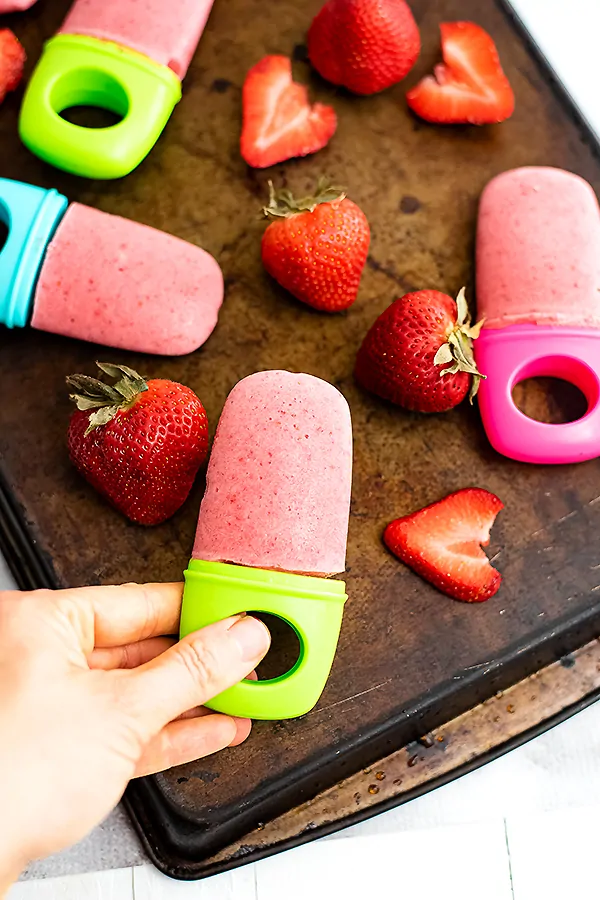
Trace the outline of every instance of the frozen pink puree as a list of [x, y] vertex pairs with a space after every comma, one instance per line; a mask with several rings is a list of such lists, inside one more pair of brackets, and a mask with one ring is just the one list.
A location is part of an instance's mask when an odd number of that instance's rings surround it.
[[31, 325], [38, 329], [114, 347], [155, 354], [182, 355], [197, 349], [209, 336], [215, 327], [223, 296], [223, 280], [220, 268], [212, 256], [197, 246], [147, 226], [73, 202], [68, 209], [48, 247], [36, 289]]
[[201, 507], [193, 552], [195, 559], [236, 563], [248, 566], [327, 576], [344, 571], [351, 490], [352, 458], [352, 431], [349, 407], [341, 393], [331, 385], [313, 376], [282, 371], [268, 371], [251, 375], [237, 384], [228, 397], [219, 422], [207, 472], [207, 488]]
[[28, 9], [33, 6], [36, 0], [0, 0], [0, 14], [8, 13], [14, 11], [22, 11]]
[[64, 34], [77, 34], [115, 42], [144, 54], [160, 64], [170, 67], [180, 79], [184, 78], [215, 0], [76, 0], [58, 32]]
[[481, 197], [478, 220], [476, 252], [476, 279], [478, 318], [485, 318], [485, 328], [493, 329], [518, 324], [557, 325], [600, 328], [600, 212], [596, 197], [590, 185], [580, 177], [560, 169], [531, 167], [508, 171], [494, 178], [486, 187]]

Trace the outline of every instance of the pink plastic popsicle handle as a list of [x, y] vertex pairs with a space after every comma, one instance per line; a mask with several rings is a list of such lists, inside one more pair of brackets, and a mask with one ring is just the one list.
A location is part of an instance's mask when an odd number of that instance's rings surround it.
[[[493, 447], [505, 456], [520, 461], [542, 464], [559, 464], [579, 462], [600, 456], [600, 330], [528, 325], [517, 325], [499, 329], [484, 329], [475, 343], [475, 355], [479, 370], [488, 377], [481, 382], [478, 398], [484, 428]], [[586, 414], [576, 421], [565, 424], [548, 424], [531, 419], [516, 407], [512, 395], [514, 386], [525, 379], [541, 376], [560, 378], [576, 386], [586, 397], [588, 408]]]

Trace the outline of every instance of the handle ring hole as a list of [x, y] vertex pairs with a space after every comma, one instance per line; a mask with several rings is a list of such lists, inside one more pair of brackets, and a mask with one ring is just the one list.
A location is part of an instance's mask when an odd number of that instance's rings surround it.
[[581, 419], [594, 409], [600, 398], [600, 384], [597, 375], [591, 368], [581, 361], [572, 357], [554, 355], [539, 359], [529, 363], [517, 373], [511, 390], [513, 403], [527, 418], [543, 423], [558, 425], [571, 423]]
[[8, 240], [10, 229], [10, 212], [0, 198], [0, 255]]
[[296, 630], [288, 621], [276, 615], [259, 611], [248, 611], [248, 614], [263, 621], [271, 635], [271, 646], [268, 652], [256, 669], [256, 673], [259, 681], [263, 682], [282, 677], [292, 671], [299, 662], [302, 652], [302, 643]]
[[118, 126], [128, 114], [130, 105], [128, 95], [122, 84], [111, 74], [100, 69], [74, 69], [65, 73], [53, 84], [50, 96], [50, 101], [53, 111], [70, 124], [80, 128], [91, 129], [105, 129]]

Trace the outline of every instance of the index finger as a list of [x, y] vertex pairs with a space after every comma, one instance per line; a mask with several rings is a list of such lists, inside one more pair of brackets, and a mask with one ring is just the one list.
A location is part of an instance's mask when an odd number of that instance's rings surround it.
[[60, 591], [64, 598], [79, 605], [84, 616], [93, 613], [94, 625], [94, 642], [96, 647], [113, 647], [154, 637], [178, 633], [183, 590], [183, 583], [148, 583], [85, 587]]

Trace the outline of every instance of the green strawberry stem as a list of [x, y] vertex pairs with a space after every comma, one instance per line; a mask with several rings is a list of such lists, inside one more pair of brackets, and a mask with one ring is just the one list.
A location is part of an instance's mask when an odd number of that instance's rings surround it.
[[447, 342], [440, 346], [434, 358], [434, 364], [439, 366], [449, 364], [448, 368], [442, 369], [440, 373], [440, 377], [457, 373], [458, 371], [466, 372], [472, 375], [472, 381], [469, 396], [470, 404], [478, 392], [480, 380], [487, 377], [477, 370], [473, 354], [473, 343], [479, 336], [484, 320], [480, 321], [472, 326], [465, 294], [464, 286], [457, 295], [457, 322], [447, 335]]
[[321, 177], [318, 181], [314, 195], [296, 199], [288, 189], [275, 190], [273, 183], [269, 180], [269, 206], [263, 207], [263, 211], [266, 216], [281, 217], [285, 218], [307, 211], [312, 212], [319, 204], [344, 199], [346, 195], [343, 189], [331, 185], [326, 177]]
[[96, 410], [90, 416], [85, 434], [86, 436], [97, 427], [105, 425], [115, 417], [118, 412], [132, 407], [141, 393], [148, 390], [148, 386], [144, 378], [131, 368], [122, 365], [96, 362], [99, 369], [111, 378], [116, 380], [115, 384], [111, 385], [89, 376], [78, 374], [67, 376], [66, 383], [76, 391], [68, 395], [81, 411]]

